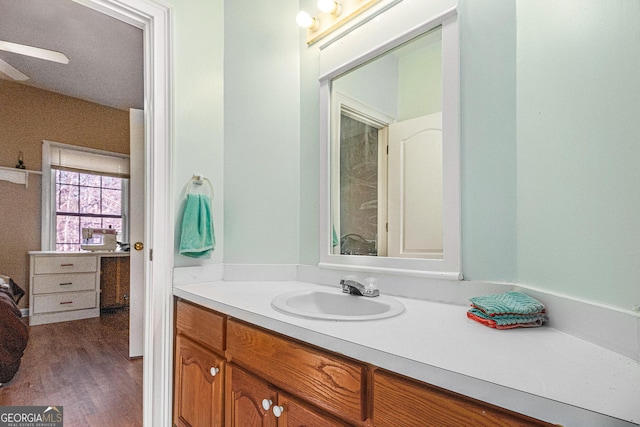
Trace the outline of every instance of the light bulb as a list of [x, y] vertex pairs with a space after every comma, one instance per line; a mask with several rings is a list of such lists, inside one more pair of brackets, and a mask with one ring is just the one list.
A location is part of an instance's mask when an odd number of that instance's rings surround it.
[[303, 11], [300, 11], [296, 16], [296, 21], [299, 26], [303, 28], [306, 28], [313, 29], [317, 27], [318, 23], [317, 19], [310, 16], [307, 12]]
[[319, 10], [325, 13], [333, 14], [338, 15], [339, 13], [340, 5], [337, 1], [333, 0], [318, 0], [317, 6]]

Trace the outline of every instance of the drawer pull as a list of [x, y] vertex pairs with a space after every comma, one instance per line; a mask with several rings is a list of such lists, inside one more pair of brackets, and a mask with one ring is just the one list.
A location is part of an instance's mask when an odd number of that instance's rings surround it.
[[274, 415], [278, 418], [281, 416], [284, 411], [284, 410], [283, 406], [274, 405], [272, 410]]
[[60, 264], [61, 267], [72, 267], [75, 265], [72, 263], [69, 263], [65, 264]]
[[58, 285], [63, 286], [68, 286], [73, 284], [73, 282], [67, 282], [65, 283], [61, 283]]
[[73, 301], [66, 301], [64, 302], [60, 302], [60, 305], [73, 304]]
[[[281, 416], [284, 411], [284, 406], [274, 405], [272, 409], [273, 414], [278, 418]], [[271, 407], [273, 403], [270, 399], [263, 399], [262, 402], [262, 406], [265, 411], [268, 411]]]

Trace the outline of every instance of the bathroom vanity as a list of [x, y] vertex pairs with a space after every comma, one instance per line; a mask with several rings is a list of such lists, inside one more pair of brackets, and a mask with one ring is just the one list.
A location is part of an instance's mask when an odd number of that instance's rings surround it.
[[[175, 286], [174, 425], [302, 425], [325, 426], [348, 425], [364, 426], [481, 425], [534, 425], [625, 426], [638, 413], [633, 402], [640, 394], [637, 365], [629, 364], [629, 359], [547, 327], [504, 331], [488, 328], [465, 318], [467, 307], [397, 297], [407, 307], [403, 313], [386, 319], [363, 321], [321, 320], [288, 315], [274, 309], [271, 303], [277, 296], [306, 289], [341, 292], [340, 288], [297, 282], [219, 282]], [[585, 368], [596, 362], [607, 369], [597, 372]]]
[[384, 370], [370, 364], [328, 351], [177, 298], [176, 303], [174, 414], [174, 426], [187, 426], [311, 426], [396, 426], [447, 425], [512, 425], [529, 426], [550, 424]]

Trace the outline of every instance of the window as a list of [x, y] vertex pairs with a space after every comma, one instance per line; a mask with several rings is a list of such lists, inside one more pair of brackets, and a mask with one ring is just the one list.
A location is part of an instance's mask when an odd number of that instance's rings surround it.
[[114, 228], [118, 234], [118, 241], [128, 242], [128, 197], [129, 159], [128, 155], [51, 142], [43, 140], [43, 199], [42, 250], [71, 251], [81, 250], [83, 228]]
[[120, 236], [123, 231], [123, 190], [126, 186], [123, 178], [61, 170], [54, 170], [56, 194], [56, 235], [55, 250], [60, 251], [79, 251], [82, 237], [82, 228], [114, 228]]

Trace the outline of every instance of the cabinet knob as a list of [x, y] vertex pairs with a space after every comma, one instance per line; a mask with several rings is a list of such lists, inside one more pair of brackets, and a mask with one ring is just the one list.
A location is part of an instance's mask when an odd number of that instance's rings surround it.
[[275, 417], [280, 417], [284, 411], [284, 410], [283, 406], [274, 405], [272, 410]]
[[142, 242], [137, 242], [135, 243], [134, 244], [134, 249], [138, 251], [142, 250], [144, 246]]
[[215, 367], [211, 367], [210, 369], [210, 373], [212, 377], [215, 377], [219, 371], [219, 368]]
[[270, 408], [273, 402], [269, 399], [263, 399], [262, 402], [262, 406], [265, 411], [268, 411]]

